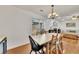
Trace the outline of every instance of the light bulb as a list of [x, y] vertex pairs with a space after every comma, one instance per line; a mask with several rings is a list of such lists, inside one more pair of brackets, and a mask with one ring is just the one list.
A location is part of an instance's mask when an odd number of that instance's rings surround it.
[[56, 15], [56, 12], [53, 12], [53, 15]]

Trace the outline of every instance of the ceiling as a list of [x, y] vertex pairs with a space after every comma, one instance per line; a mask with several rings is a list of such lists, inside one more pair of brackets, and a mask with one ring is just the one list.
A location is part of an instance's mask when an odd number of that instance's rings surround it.
[[[32, 12], [36, 13], [45, 17], [49, 16], [48, 15], [51, 11], [51, 6], [49, 5], [18, 5], [14, 7], [20, 8], [26, 10], [28, 10]], [[66, 16], [71, 15], [75, 13], [79, 13], [79, 5], [55, 5], [54, 7], [59, 16]], [[42, 10], [44, 11], [39, 11]]]

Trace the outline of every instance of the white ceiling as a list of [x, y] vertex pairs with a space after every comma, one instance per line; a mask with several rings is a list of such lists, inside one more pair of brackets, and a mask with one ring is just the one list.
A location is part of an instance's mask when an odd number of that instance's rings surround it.
[[[51, 11], [51, 6], [49, 5], [18, 5], [14, 7], [20, 8], [25, 10], [29, 10], [30, 11], [38, 14], [43, 16], [47, 17], [47, 16]], [[79, 5], [55, 5], [54, 7], [56, 11], [59, 15], [60, 16], [66, 16], [71, 15], [75, 13], [79, 13]], [[41, 9], [45, 11], [41, 12], [40, 11]]]

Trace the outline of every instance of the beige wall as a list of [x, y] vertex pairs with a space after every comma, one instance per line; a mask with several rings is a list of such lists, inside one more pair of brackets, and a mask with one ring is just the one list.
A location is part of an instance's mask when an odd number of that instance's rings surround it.
[[4, 35], [7, 36], [8, 44], [8, 49], [10, 49], [24, 44], [29, 43], [28, 36], [30, 33], [31, 35], [32, 27], [32, 18], [33, 16], [36, 17], [40, 18], [40, 16], [29, 11], [25, 11], [21, 9], [17, 8], [13, 6], [0, 6], [0, 35]]

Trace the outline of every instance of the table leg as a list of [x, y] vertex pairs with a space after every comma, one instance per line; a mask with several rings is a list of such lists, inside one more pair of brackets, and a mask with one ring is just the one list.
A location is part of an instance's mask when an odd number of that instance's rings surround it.
[[56, 54], [58, 54], [59, 53], [58, 46], [56, 43]]
[[46, 53], [49, 54], [49, 41], [46, 45]]
[[50, 54], [52, 54], [52, 43], [50, 46]]

